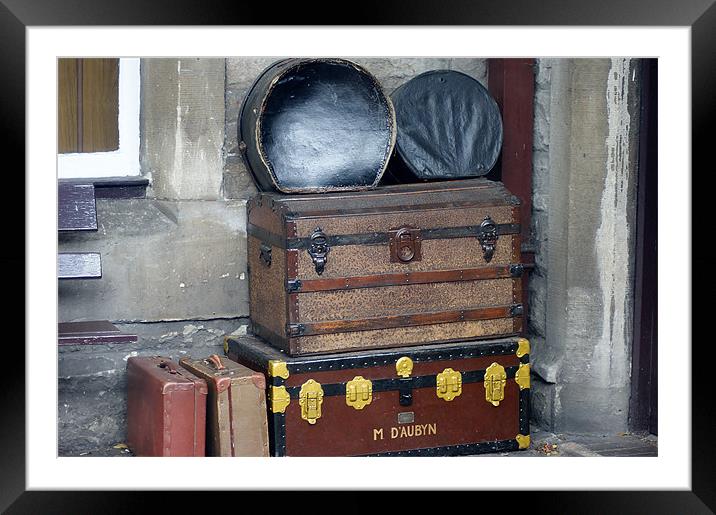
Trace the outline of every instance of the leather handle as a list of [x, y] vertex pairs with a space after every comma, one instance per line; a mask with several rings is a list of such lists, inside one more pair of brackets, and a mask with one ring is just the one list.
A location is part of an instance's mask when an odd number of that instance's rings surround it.
[[171, 374], [176, 374], [177, 370], [174, 364], [170, 362], [165, 361], [161, 361], [157, 366], [160, 368], [167, 369], [167, 371]]
[[208, 360], [217, 370], [221, 370], [226, 368], [222, 363], [220, 358], [218, 355], [214, 354], [210, 356], [209, 356]]

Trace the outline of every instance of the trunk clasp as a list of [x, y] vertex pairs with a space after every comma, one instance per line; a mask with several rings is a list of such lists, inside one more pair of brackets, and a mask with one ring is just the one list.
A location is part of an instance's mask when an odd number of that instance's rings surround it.
[[500, 401], [504, 400], [507, 375], [504, 367], [496, 363], [492, 363], [486, 370], [484, 379], [485, 395], [486, 401], [491, 403], [494, 406], [499, 406]]
[[320, 384], [312, 379], [310, 379], [303, 384], [299, 393], [299, 404], [301, 407], [301, 413], [302, 419], [306, 420], [309, 424], [315, 424], [317, 420], [321, 417], [321, 407], [323, 400], [323, 390]]
[[372, 402], [372, 383], [371, 381], [360, 376], [356, 376], [350, 381], [346, 382], [346, 404], [353, 407], [357, 410], [361, 410]]

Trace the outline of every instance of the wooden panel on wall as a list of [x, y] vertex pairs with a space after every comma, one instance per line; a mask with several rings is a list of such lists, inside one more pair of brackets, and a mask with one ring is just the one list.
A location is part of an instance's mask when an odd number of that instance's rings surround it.
[[83, 66], [82, 79], [82, 152], [91, 152], [113, 151], [118, 149], [118, 93], [119, 59], [82, 59]]
[[78, 64], [78, 59], [58, 59], [58, 152], [62, 153], [79, 152], [78, 139], [78, 127], [77, 123], [78, 105], [78, 95], [77, 84], [78, 72], [77, 68]]
[[118, 93], [119, 59], [59, 59], [58, 78], [59, 87], [58, 96], [58, 133], [60, 153], [77, 152], [102, 152], [118, 150], [119, 145], [118, 122]]

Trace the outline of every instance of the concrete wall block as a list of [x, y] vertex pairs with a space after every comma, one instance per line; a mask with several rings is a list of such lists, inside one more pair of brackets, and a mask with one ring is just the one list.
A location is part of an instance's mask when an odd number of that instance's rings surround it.
[[557, 430], [575, 433], [612, 434], [628, 431], [627, 420], [630, 388], [599, 388], [589, 384], [579, 383], [571, 383], [559, 387], [557, 395], [558, 400], [554, 414], [554, 425]]
[[101, 253], [103, 274], [102, 279], [59, 281], [59, 320], [64, 321], [102, 319], [118, 321], [150, 321], [248, 316], [248, 290], [246, 272], [246, 215], [244, 202], [165, 202], [149, 200], [97, 200], [99, 231], [60, 239], [60, 252], [96, 251]]
[[533, 210], [547, 212], [549, 208], [549, 184], [550, 178], [549, 155], [549, 151], [535, 149], [533, 152], [533, 175], [532, 180], [533, 202]]
[[553, 384], [546, 383], [533, 373], [531, 379], [531, 383], [530, 396], [531, 404], [530, 408], [531, 422], [546, 431], [554, 431], [554, 415], [555, 391], [557, 387]]
[[546, 336], [546, 327], [547, 323], [546, 314], [546, 303], [547, 279], [533, 272], [530, 276], [528, 289], [529, 293], [528, 320], [528, 324], [529, 332], [535, 334], [542, 336]]
[[162, 199], [219, 199], [224, 165], [223, 147], [225, 138], [224, 97], [224, 80], [225, 72], [224, 59], [204, 58], [184, 58], [180, 59], [142, 59], [142, 136], [141, 161], [143, 173], [152, 175], [150, 195]]
[[548, 214], [543, 211], [533, 210], [531, 222], [531, 233], [533, 242], [536, 248], [535, 259], [535, 264], [537, 268], [537, 273], [546, 277], [547, 271], [548, 242], [549, 240], [549, 225]]
[[628, 63], [618, 59], [554, 60], [550, 75], [552, 93], [550, 102], [548, 239], [547, 326], [544, 352], [535, 356], [535, 372], [545, 377], [552, 373], [560, 388], [555, 388], [553, 424], [559, 431], [618, 431], [626, 428], [629, 393], [629, 370], [631, 285], [633, 188], [634, 153], [637, 146], [637, 135], [629, 124], [638, 109], [633, 103], [635, 87]]

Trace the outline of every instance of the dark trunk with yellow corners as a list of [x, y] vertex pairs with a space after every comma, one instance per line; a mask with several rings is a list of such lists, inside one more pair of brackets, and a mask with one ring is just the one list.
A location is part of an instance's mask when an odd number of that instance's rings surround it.
[[500, 183], [476, 179], [385, 187], [372, 191], [301, 196], [261, 193], [248, 202], [248, 254], [252, 332], [293, 356], [492, 338], [519, 334], [522, 328], [521, 255], [519, 200]]
[[530, 381], [529, 344], [526, 339], [516, 337], [492, 340], [313, 356], [290, 357], [258, 339], [249, 336], [225, 339], [225, 351], [229, 358], [266, 374], [268, 381], [268, 416], [272, 456], [462, 455], [523, 449], [529, 446], [529, 403]]

